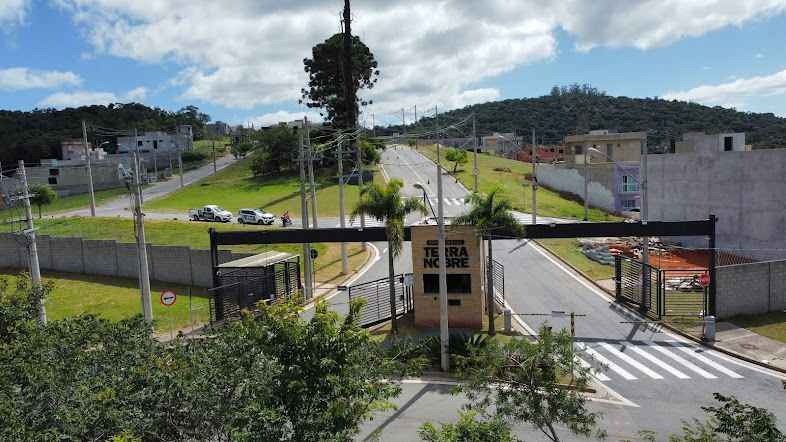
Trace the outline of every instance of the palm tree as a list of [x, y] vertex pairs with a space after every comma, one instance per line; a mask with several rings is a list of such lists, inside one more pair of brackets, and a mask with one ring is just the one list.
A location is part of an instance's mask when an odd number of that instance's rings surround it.
[[404, 224], [406, 216], [414, 212], [427, 213], [426, 208], [419, 199], [403, 199], [399, 193], [404, 183], [396, 178], [384, 185], [378, 184], [371, 184], [361, 189], [360, 200], [351, 214], [351, 219], [367, 215], [379, 221], [384, 221], [388, 243], [389, 277], [390, 302], [392, 331], [397, 334], [397, 327], [395, 314], [396, 310], [396, 305], [394, 279], [395, 272], [394, 267], [394, 258], [400, 254], [403, 245], [404, 231]]
[[508, 200], [497, 197], [498, 188], [486, 195], [474, 194], [470, 197], [471, 208], [469, 212], [454, 219], [452, 224], [475, 225], [479, 235], [488, 237], [487, 289], [487, 311], [490, 335], [495, 335], [494, 312], [493, 250], [491, 237], [496, 234], [507, 233], [520, 238], [524, 232], [524, 226], [517, 221], [511, 212], [512, 206]]

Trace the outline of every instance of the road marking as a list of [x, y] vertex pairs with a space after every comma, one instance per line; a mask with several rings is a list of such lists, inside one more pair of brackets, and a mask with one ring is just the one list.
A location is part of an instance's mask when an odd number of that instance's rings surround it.
[[625, 369], [614, 363], [601, 354], [595, 350], [589, 347], [582, 344], [576, 344], [582, 351], [586, 351], [588, 353], [597, 361], [606, 366], [610, 369], [614, 371], [627, 380], [636, 380], [637, 378]]
[[691, 351], [694, 349], [687, 347], [677, 347], [683, 352], [712, 367], [718, 371], [723, 373], [732, 378], [738, 379], [742, 379], [743, 377], [735, 372], [707, 358], [695, 351]]
[[664, 347], [656, 344], [651, 344], [647, 346], [652, 348], [671, 358], [682, 365], [698, 374], [703, 377], [707, 379], [717, 379], [717, 376], [716, 376], [697, 366], [691, 362], [675, 354], [668, 350]]
[[601, 382], [610, 381], [611, 379], [603, 373], [596, 370], [587, 362], [581, 358], [576, 358], [580, 365], [589, 369], [590, 370], [590, 374], [596, 378]]
[[462, 200], [456, 199], [458, 198], [453, 198], [453, 201], [455, 205], [463, 205], [463, 204]]
[[443, 198], [444, 203], [447, 205], [453, 205], [453, 204], [450, 200], [449, 198]]
[[690, 379], [690, 377], [685, 374], [646, 352], [639, 347], [634, 345], [630, 347], [633, 351], [637, 353], [649, 361], [657, 365], [663, 369], [667, 371], [678, 378], [683, 379]]
[[645, 374], [653, 379], [665, 379], [661, 375], [642, 364], [616, 348], [608, 343], [602, 343], [601, 345], [609, 352]]

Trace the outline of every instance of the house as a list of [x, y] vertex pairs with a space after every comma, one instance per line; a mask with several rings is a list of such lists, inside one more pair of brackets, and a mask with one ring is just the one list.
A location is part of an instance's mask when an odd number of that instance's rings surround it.
[[670, 153], [698, 153], [721, 152], [730, 152], [751, 151], [751, 146], [745, 144], [745, 133], [730, 133], [708, 134], [701, 132], [689, 132], [683, 135], [682, 141], [676, 141], [671, 145]]
[[[566, 149], [565, 145], [552, 145], [548, 146], [544, 145], [538, 145], [537, 150], [537, 161], [540, 163], [548, 163], [561, 162], [565, 161]], [[519, 161], [528, 162], [532, 162], [531, 154], [532, 152], [532, 145], [527, 143], [522, 149], [515, 153], [514, 158]]]
[[481, 149], [486, 152], [506, 156], [511, 156], [520, 149], [520, 142], [516, 137], [514, 133], [498, 133], [494, 132], [492, 135], [481, 137]]
[[117, 137], [117, 144], [118, 148], [117, 153], [122, 154], [127, 154], [135, 152], [146, 153], [168, 153], [180, 151], [189, 151], [193, 149], [193, 132], [190, 125], [182, 125], [177, 127], [176, 131], [172, 134], [161, 131], [152, 131], [139, 134], [135, 137], [131, 136], [121, 137]]
[[[82, 161], [86, 161], [85, 150], [83, 139], [66, 139], [61, 142], [61, 159], [65, 161], [75, 160]], [[90, 153], [90, 157], [91, 161], [102, 161], [106, 159], [107, 154], [102, 147], [95, 149], [93, 149], [90, 142], [88, 142], [87, 147]]]
[[226, 123], [221, 121], [217, 121], [210, 124], [205, 125], [205, 129], [208, 134], [212, 136], [221, 137], [226, 136], [230, 134], [230, 126]]
[[[607, 130], [593, 130], [586, 134], [565, 136], [564, 143], [568, 148], [565, 162], [573, 164], [584, 164], [586, 160], [591, 163], [602, 162], [639, 161], [641, 156], [642, 143], [646, 142], [646, 132], [634, 132], [618, 133]], [[601, 154], [587, 150], [592, 147]]]

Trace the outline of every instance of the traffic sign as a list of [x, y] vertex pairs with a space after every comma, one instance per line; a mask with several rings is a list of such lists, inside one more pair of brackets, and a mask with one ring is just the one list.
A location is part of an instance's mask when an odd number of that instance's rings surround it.
[[311, 249], [310, 251], [310, 255], [312, 259], [316, 259], [318, 256], [318, 251], [315, 249]]
[[169, 290], [165, 290], [161, 293], [160, 298], [160, 300], [161, 304], [168, 307], [174, 305], [176, 301], [177, 297], [177, 296], [173, 291]]
[[705, 274], [700, 275], [698, 279], [699, 284], [704, 288], [708, 286], [710, 282], [710, 278], [708, 274], [704, 273]]

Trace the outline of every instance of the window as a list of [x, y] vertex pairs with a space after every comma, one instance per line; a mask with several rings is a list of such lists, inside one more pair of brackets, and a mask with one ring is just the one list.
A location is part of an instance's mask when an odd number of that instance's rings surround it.
[[[447, 292], [454, 294], [466, 294], [471, 293], [471, 274], [447, 274]], [[439, 294], [439, 278], [438, 274], [423, 274], [424, 289], [424, 293], [429, 294]]]
[[58, 184], [57, 179], [56, 177], [49, 177], [48, 180], [48, 184], [52, 185], [56, 185]]
[[732, 151], [733, 149], [733, 137], [729, 136], [725, 136], [727, 137], [724, 137], [724, 151]]
[[670, 141], [669, 152], [671, 153], [675, 153], [676, 151], [676, 141], [675, 139], [671, 139]]
[[154, 150], [157, 150], [158, 148], [158, 141], [156, 140], [153, 141], [153, 146]]
[[636, 200], [629, 199], [627, 200], [622, 200], [621, 203], [623, 209], [626, 210], [631, 210], [636, 208]]
[[613, 160], [614, 156], [614, 145], [612, 144], [607, 144], [606, 149], [606, 154], [609, 160]]
[[137, 140], [137, 146], [139, 147], [143, 146], [143, 141], [139, 140], [138, 142]]
[[55, 168], [51, 168], [53, 169], [49, 169], [49, 175], [52, 176], [59, 176], [59, 169]]
[[574, 151], [576, 155], [580, 155], [583, 154], [583, 146], [579, 145], [575, 145], [577, 146], [574, 146]]
[[637, 180], [635, 176], [631, 175], [622, 175], [622, 181], [621, 192], [626, 193], [635, 192], [639, 192], [639, 185]]

